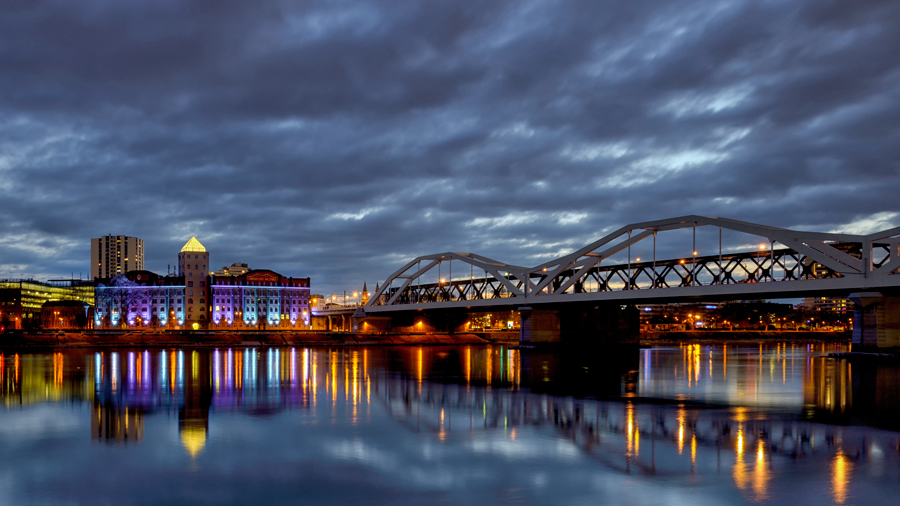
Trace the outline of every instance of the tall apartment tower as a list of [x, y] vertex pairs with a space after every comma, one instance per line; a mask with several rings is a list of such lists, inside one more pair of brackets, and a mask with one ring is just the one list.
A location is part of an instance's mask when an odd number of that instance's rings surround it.
[[206, 249], [193, 235], [188, 242], [183, 246], [178, 256], [178, 276], [184, 276], [185, 282], [185, 321], [189, 323], [198, 322], [207, 322], [209, 318], [207, 308], [207, 303], [209, 267], [209, 253]]
[[91, 279], [111, 278], [119, 274], [123, 274], [129, 271], [144, 269], [144, 244], [142, 239], [126, 236], [106, 236], [91, 239]]

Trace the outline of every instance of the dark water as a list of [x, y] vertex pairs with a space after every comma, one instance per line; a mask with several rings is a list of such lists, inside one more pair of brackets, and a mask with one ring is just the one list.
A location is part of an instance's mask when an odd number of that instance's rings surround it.
[[743, 346], [688, 345], [621, 354], [563, 354], [493, 347], [220, 349], [65, 351], [54, 353], [4, 353], [1, 361], [2, 403], [0, 422], [0, 504], [740, 504], [896, 504], [900, 495], [900, 367], [890, 363], [868, 364], [825, 358], [841, 346], [789, 344]]

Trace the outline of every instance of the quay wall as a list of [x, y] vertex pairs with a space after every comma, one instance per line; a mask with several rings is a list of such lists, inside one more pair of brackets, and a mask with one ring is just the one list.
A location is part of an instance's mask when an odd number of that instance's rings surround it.
[[77, 332], [47, 331], [26, 333], [20, 332], [0, 334], [0, 349], [34, 348], [161, 347], [242, 347], [299, 346], [408, 345], [452, 345], [519, 344], [518, 332], [470, 333], [389, 333], [379, 334], [363, 333], [297, 331], [293, 332], [233, 332], [196, 331], [166, 332], [134, 331], [94, 331]]

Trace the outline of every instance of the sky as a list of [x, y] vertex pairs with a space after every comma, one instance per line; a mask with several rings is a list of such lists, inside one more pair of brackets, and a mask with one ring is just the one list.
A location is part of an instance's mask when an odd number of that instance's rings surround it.
[[238, 262], [312, 280], [313, 293], [340, 293], [382, 280], [414, 256], [445, 251], [469, 251], [528, 267], [574, 250], [628, 223], [692, 214], [718, 216], [795, 229], [863, 233], [900, 225], [900, 8], [896, 1], [502, 1], [188, 1], [6, 0], [0, 3], [0, 277], [89, 277], [90, 238], [111, 234], [143, 238], [146, 268], [161, 273], [176, 262], [179, 248], [194, 235], [210, 250], [212, 269]]

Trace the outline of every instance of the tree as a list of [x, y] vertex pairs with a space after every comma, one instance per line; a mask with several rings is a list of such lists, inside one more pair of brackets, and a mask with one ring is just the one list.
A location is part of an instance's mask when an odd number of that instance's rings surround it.
[[142, 286], [130, 280], [124, 275], [118, 275], [110, 280], [110, 286], [101, 284], [97, 287], [95, 299], [96, 308], [111, 325], [113, 321], [113, 315], [118, 314], [118, 321], [123, 326], [127, 324], [129, 313], [135, 311], [140, 301]]

